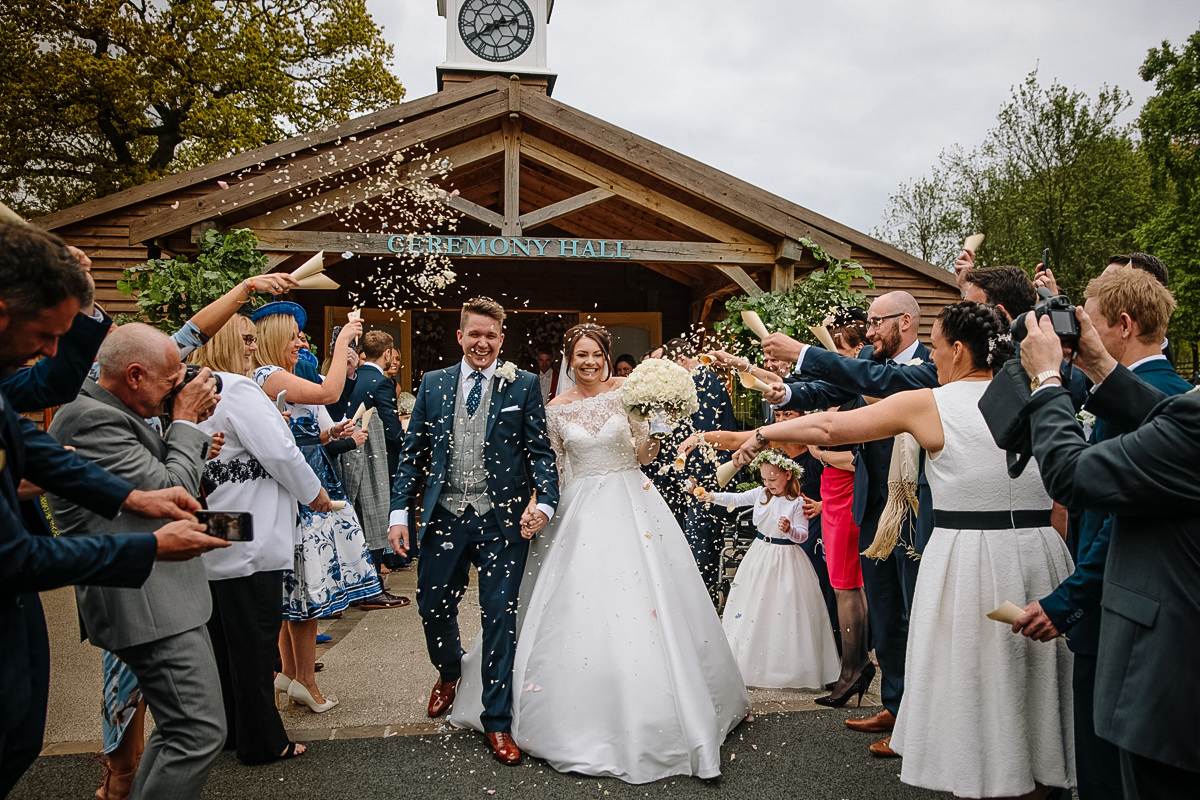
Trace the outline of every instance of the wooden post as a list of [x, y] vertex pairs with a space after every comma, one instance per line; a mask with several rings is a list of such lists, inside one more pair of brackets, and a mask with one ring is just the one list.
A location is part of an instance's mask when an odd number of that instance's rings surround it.
[[789, 291], [794, 287], [795, 279], [795, 265], [801, 258], [803, 254], [803, 248], [797, 240], [790, 238], [785, 238], [777, 245], [775, 264], [772, 275], [771, 290], [783, 292]]
[[520, 184], [520, 135], [521, 125], [520, 118], [511, 116], [503, 121], [504, 145], [504, 221], [502, 231], [502, 236], [521, 236], [519, 182]]

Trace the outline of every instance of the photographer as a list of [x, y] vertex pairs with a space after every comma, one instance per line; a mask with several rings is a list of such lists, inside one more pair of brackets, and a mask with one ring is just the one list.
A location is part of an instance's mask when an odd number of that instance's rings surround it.
[[[1031, 446], [1048, 493], [1060, 503], [1115, 515], [1106, 564], [1096, 662], [1094, 725], [1096, 734], [1117, 746], [1125, 797], [1193, 797], [1200, 777], [1200, 751], [1185, 732], [1197, 716], [1190, 687], [1179, 687], [1180, 665], [1195, 663], [1200, 656], [1200, 609], [1194, 589], [1200, 582], [1200, 498], [1195, 491], [1200, 447], [1200, 394], [1189, 393], [1172, 397], [1143, 381], [1109, 354], [1088, 310], [1076, 309], [1080, 332], [1076, 365], [1096, 384], [1085, 408], [1108, 425], [1108, 440], [1088, 445], [1057, 372], [1064, 351], [1049, 319], [1027, 315], [1021, 359], [1025, 376], [1043, 377], [1023, 408], [1030, 420]], [[1023, 388], [1023, 377], [1009, 372], [988, 390], [1003, 393]], [[995, 436], [1004, 437], [1009, 416], [987, 409], [984, 414]], [[1030, 625], [1037, 615], [1028, 613], [1014, 624], [1014, 632]]]

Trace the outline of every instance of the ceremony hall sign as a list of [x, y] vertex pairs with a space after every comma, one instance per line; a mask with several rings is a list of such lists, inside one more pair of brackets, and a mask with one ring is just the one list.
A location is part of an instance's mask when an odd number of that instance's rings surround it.
[[388, 249], [395, 253], [406, 253], [416, 255], [432, 255], [500, 257], [519, 258], [527, 257], [544, 258], [631, 259], [632, 255], [624, 248], [625, 242], [621, 240], [557, 238], [444, 236], [429, 235], [389, 236]]

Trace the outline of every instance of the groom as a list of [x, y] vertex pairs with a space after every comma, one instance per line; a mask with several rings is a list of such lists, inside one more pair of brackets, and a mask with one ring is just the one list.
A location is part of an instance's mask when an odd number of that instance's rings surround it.
[[557, 470], [545, 427], [545, 411], [537, 377], [496, 360], [503, 341], [504, 309], [492, 299], [472, 298], [463, 307], [457, 338], [465, 356], [459, 364], [424, 374], [418, 391], [392, 493], [389, 541], [396, 554], [406, 556], [410, 543], [409, 523], [415, 494], [423, 486], [420, 519], [417, 600], [430, 657], [440, 676], [431, 692], [428, 714], [437, 718], [452, 704], [461, 672], [462, 651], [458, 621], [458, 605], [467, 587], [470, 564], [478, 567], [483, 649], [483, 712], [479, 718], [498, 762], [515, 765], [521, 755], [511, 736], [511, 682], [515, 651], [518, 591], [525, 567], [529, 539], [548, 522], [558, 502]]

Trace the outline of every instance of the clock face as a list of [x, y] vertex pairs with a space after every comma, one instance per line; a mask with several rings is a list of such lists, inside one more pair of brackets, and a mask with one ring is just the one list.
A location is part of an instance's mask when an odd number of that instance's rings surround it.
[[461, 6], [458, 23], [461, 37], [470, 50], [481, 58], [494, 62], [510, 61], [525, 52], [532, 42], [534, 34], [534, 22], [532, 13], [524, 0], [465, 0]]

